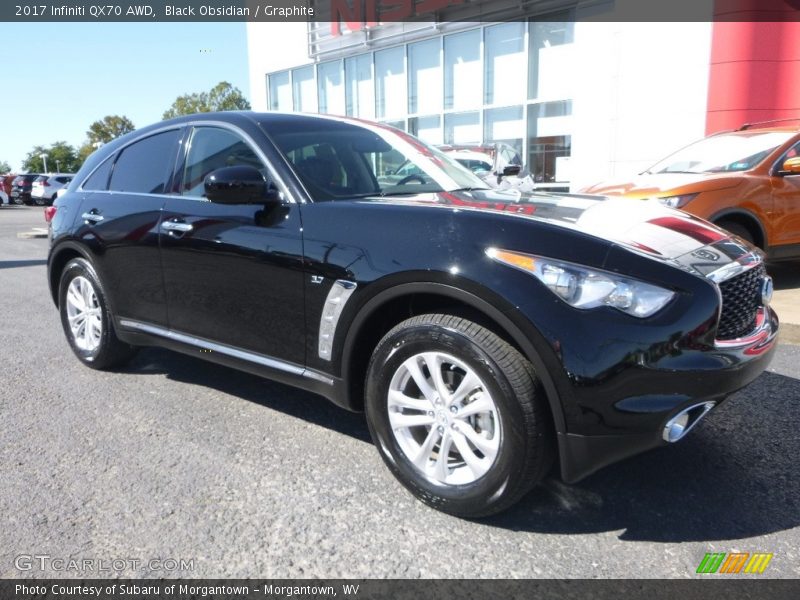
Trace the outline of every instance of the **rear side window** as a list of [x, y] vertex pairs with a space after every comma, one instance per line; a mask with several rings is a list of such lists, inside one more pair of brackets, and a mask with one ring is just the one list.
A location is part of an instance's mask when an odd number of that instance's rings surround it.
[[113, 159], [108, 159], [102, 163], [83, 184], [83, 189], [91, 191], [98, 191], [107, 190], [109, 177], [113, 163]]
[[165, 192], [168, 177], [172, 170], [176, 152], [176, 144], [180, 130], [176, 129], [154, 135], [134, 143], [123, 149], [114, 166], [109, 187], [111, 191], [159, 194]]

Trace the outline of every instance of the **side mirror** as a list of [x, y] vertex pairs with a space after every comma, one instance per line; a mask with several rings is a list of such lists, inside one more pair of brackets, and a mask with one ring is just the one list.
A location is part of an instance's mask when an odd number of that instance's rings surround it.
[[783, 164], [780, 174], [785, 175], [791, 175], [800, 174], [800, 157], [795, 157], [787, 159]]
[[205, 196], [212, 202], [226, 204], [265, 204], [279, 201], [278, 190], [272, 185], [267, 183], [261, 173], [252, 166], [233, 166], [218, 169], [207, 175], [204, 181]]

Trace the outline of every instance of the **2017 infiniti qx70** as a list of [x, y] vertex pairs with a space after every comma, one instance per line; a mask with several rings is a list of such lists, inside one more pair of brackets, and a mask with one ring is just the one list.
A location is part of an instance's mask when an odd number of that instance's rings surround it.
[[[49, 283], [71, 348], [84, 365], [103, 369], [124, 363], [141, 345], [158, 345], [193, 354], [315, 392], [350, 410], [364, 410], [377, 449], [394, 475], [423, 502], [454, 515], [474, 517], [498, 512], [514, 503], [555, 465], [569, 483], [619, 459], [680, 439], [703, 415], [763, 372], [774, 351], [778, 320], [768, 305], [771, 287], [759, 250], [704, 221], [656, 203], [567, 195], [531, 195], [493, 190], [447, 155], [392, 127], [345, 118], [294, 114], [234, 112], [184, 117], [150, 126], [115, 140], [93, 154], [55, 205], [48, 268]], [[414, 177], [389, 182], [380, 176], [408, 160], [417, 166]]]

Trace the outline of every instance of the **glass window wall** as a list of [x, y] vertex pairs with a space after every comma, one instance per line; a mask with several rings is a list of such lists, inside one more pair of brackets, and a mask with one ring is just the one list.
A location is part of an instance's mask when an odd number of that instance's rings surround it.
[[439, 38], [409, 45], [408, 50], [409, 92], [409, 103], [408, 110], [409, 114], [428, 114], [442, 111], [443, 95], [443, 87], [440, 46], [442, 41]]

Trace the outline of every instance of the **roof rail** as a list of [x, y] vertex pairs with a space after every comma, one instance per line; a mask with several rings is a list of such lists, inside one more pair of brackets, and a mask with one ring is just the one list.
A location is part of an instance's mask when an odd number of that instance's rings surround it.
[[741, 131], [749, 129], [755, 126], [758, 126], [785, 122], [800, 121], [800, 117], [795, 118], [790, 118], [770, 120], [748, 123], [743, 124], [737, 131]]

